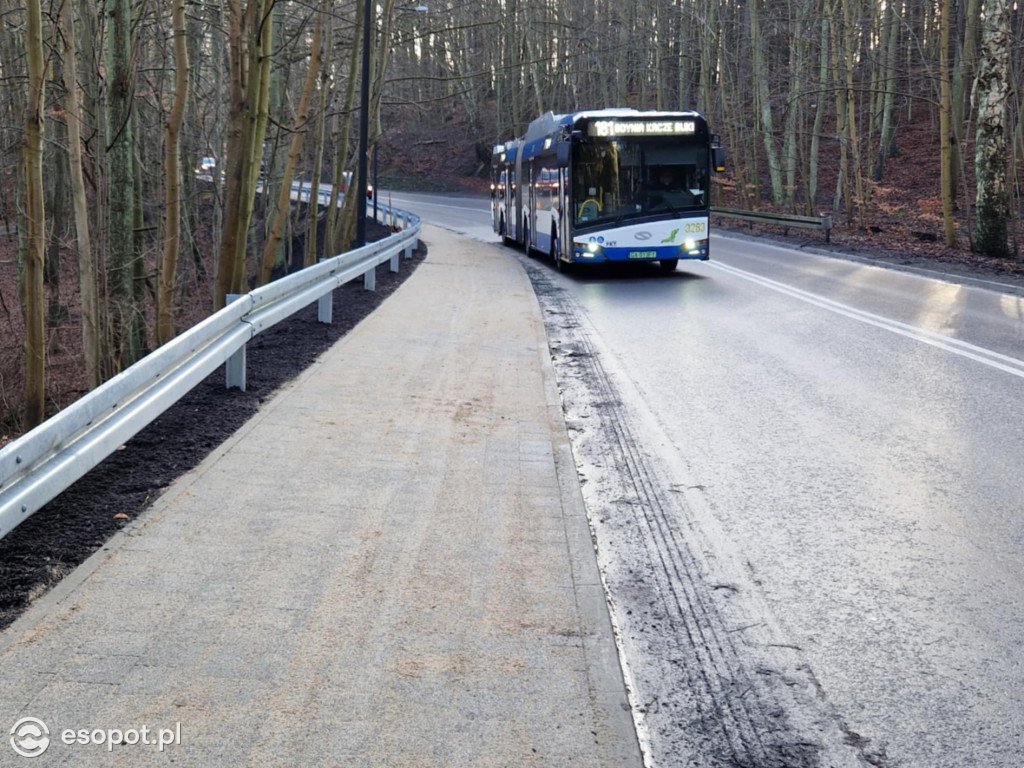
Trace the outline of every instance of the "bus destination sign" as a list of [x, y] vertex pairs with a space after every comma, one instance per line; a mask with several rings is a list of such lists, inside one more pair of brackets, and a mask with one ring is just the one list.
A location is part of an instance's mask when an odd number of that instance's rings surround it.
[[696, 132], [696, 122], [691, 120], [662, 120], [640, 121], [606, 120], [598, 120], [590, 123], [588, 132], [591, 137], [609, 138], [635, 136], [659, 136], [683, 134], [692, 134]]

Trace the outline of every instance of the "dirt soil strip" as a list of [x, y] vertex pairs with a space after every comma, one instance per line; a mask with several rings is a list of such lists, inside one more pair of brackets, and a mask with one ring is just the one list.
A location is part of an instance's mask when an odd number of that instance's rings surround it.
[[849, 731], [828, 701], [798, 649], [781, 636], [752, 579], [728, 552], [704, 510], [694, 507], [696, 489], [689, 487], [682, 467], [665, 468], [651, 456], [632, 425], [643, 422], [643, 435], [653, 429], [626, 405], [616, 378], [608, 373], [589, 338], [584, 317], [574, 299], [550, 280], [550, 270], [523, 258], [544, 312], [550, 347], [603, 576], [631, 691], [635, 719], [649, 764], [659, 766], [756, 766], [760, 768], [808, 768], [823, 766], [883, 765], [884, 754], [872, 753], [866, 741]]
[[[376, 291], [365, 291], [359, 278], [333, 292], [333, 324], [318, 323], [316, 302], [260, 335], [247, 345], [247, 392], [225, 389], [223, 369], [215, 372], [103, 462], [0, 541], [0, 631], [10, 625], [26, 608], [103, 545], [114, 533], [145, 510], [166, 486], [196, 465], [255, 414], [261, 403], [305, 368], [370, 313], [403, 282], [426, 257], [426, 247], [421, 243], [411, 260], [400, 259], [400, 272], [391, 274], [387, 261], [376, 268]], [[391, 234], [371, 220], [366, 223], [372, 240]]]

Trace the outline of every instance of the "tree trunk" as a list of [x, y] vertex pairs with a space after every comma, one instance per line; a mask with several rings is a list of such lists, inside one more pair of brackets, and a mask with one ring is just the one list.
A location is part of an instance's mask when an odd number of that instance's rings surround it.
[[1009, 0], [986, 0], [981, 53], [977, 80], [978, 108], [975, 163], [977, 184], [976, 250], [983, 254], [994, 257], [1007, 257], [1010, 253], [1008, 242], [1009, 198], [1007, 175], [1006, 119], [1010, 77], [1009, 67], [1011, 44]]
[[819, 170], [818, 163], [820, 144], [820, 139], [824, 122], [826, 107], [825, 85], [827, 81], [830, 56], [830, 22], [826, 16], [821, 22], [819, 71], [818, 82], [819, 92], [816, 100], [815, 113], [811, 137], [808, 162], [808, 199], [812, 205], [817, 198]]
[[785, 201], [783, 178], [778, 151], [775, 144], [774, 124], [768, 73], [763, 38], [763, 33], [760, 17], [760, 4], [763, 0], [750, 0], [749, 7], [753, 55], [756, 113], [758, 118], [758, 130], [762, 135], [771, 184], [772, 201], [776, 205], [783, 205]]
[[875, 182], [883, 181], [886, 160], [893, 155], [895, 130], [894, 125], [895, 67], [899, 39], [901, 14], [891, 3], [887, 3], [885, 12], [887, 23], [884, 42], [885, 48], [881, 79], [883, 89], [881, 108], [878, 150], [872, 177]]
[[238, 228], [235, 224], [242, 214], [243, 145], [247, 104], [245, 100], [248, 65], [242, 0], [230, 0], [228, 41], [229, 49], [229, 85], [230, 89], [228, 127], [226, 139], [225, 168], [226, 178], [224, 220], [219, 249], [215, 303], [216, 309], [225, 306], [227, 295], [233, 292], [233, 279], [238, 250], [236, 243]]
[[978, 24], [981, 14], [981, 0], [968, 0], [965, 15], [965, 24], [963, 34], [963, 42], [958, 63], [953, 73], [951, 86], [952, 112], [951, 128], [954, 136], [950, 164], [952, 176], [949, 181], [954, 199], [959, 185], [961, 170], [964, 162], [961, 149], [961, 144], [965, 128], [965, 112], [967, 104], [967, 85], [973, 78], [976, 62], [977, 50], [976, 43]]
[[[273, 225], [263, 249], [259, 279], [259, 286], [271, 281], [277, 250], [290, 209], [292, 179], [302, 151], [303, 141], [307, 131], [309, 107], [320, 68], [324, 8], [322, 1], [316, 15], [313, 37], [311, 56], [296, 116], [296, 124], [292, 131], [292, 138], [276, 205], [273, 214]], [[318, 191], [320, 179], [319, 167], [313, 167], [309, 203], [309, 216], [316, 218], [318, 211]]]
[[272, 0], [249, 0], [243, 17], [241, 0], [232, 0], [230, 25], [231, 111], [228, 144], [225, 220], [219, 255], [216, 306], [224, 307], [228, 293], [244, 293], [246, 287], [246, 250], [266, 126], [269, 97], [269, 77], [273, 35]]
[[64, 107], [67, 117], [70, 179], [78, 256], [78, 262], [83, 348], [87, 385], [91, 390], [101, 383], [100, 357], [101, 341], [97, 275], [91, 240], [92, 235], [89, 220], [89, 202], [87, 198], [83, 170], [82, 134], [77, 71], [77, 52], [71, 3], [66, 1], [61, 7], [60, 19], [65, 46], [64, 65], [65, 99]]
[[189, 74], [189, 62], [186, 33], [186, 0], [174, 0], [172, 8], [172, 32], [174, 40], [175, 92], [173, 107], [165, 129], [166, 217], [164, 248], [157, 298], [156, 344], [163, 344], [174, 338], [174, 303], [178, 260], [181, 248], [181, 199], [180, 135], [184, 120], [188, 94]]
[[[47, 298], [47, 325], [52, 327], [62, 322], [67, 312], [67, 308], [61, 305], [61, 251], [63, 236], [67, 227], [67, 157], [61, 153], [60, 157], [51, 155], [48, 169], [45, 174], [47, 187], [45, 207], [48, 214], [48, 239], [44, 270], [44, 281]], [[66, 123], [58, 121], [53, 126], [54, 141], [60, 145], [67, 145], [67, 132]], [[55, 79], [63, 77], [58, 61], [54, 61]], [[50, 351], [56, 351], [54, 345], [60, 340], [55, 336], [50, 339]]]
[[110, 298], [108, 231], [108, 181], [104, 139], [107, 121], [107, 99], [101, 74], [104, 52], [98, 15], [103, 6], [89, 0], [80, 0], [79, 7], [81, 53], [79, 59], [86, 64], [79, 70], [82, 87], [82, 101], [81, 108], [83, 149], [82, 170], [93, 191], [90, 215], [91, 247], [95, 269], [99, 378], [101, 382], [118, 372], [114, 336], [109, 318], [112, 314]]
[[[713, 100], [713, 90], [717, 87], [721, 87], [721, 74], [716, 71], [720, 42], [720, 35], [718, 19], [718, 0], [708, 0], [701, 5], [704, 23], [700, 24], [699, 42], [700, 70], [697, 101], [698, 109], [706, 116], [710, 116]], [[682, 65], [680, 65], [680, 77], [682, 77]], [[680, 107], [687, 106], [681, 102]], [[680, 56], [685, 52], [681, 51]]]
[[866, 227], [866, 219], [868, 202], [861, 159], [861, 147], [858, 129], [855, 78], [854, 72], [857, 60], [855, 39], [858, 21], [854, 16], [854, 0], [844, 0], [844, 10], [846, 78], [846, 102], [847, 116], [846, 120], [847, 136], [852, 162], [851, 172], [856, 206], [858, 227], [863, 231]]
[[841, 55], [837, 28], [839, 20], [835, 11], [838, 0], [833, 0], [827, 3], [828, 25], [830, 37], [829, 47], [831, 54], [832, 68], [835, 81], [835, 93], [837, 132], [840, 148], [840, 160], [833, 203], [833, 211], [839, 211], [845, 201], [847, 208], [847, 217], [852, 219], [852, 209], [849, 195], [845, 193], [849, 177], [849, 149], [847, 139], [847, 101], [844, 97], [845, 86], [839, 87], [839, 77], [841, 61]]
[[139, 337], [137, 330], [142, 321], [141, 308], [136, 306], [134, 285], [136, 252], [134, 227], [135, 219], [135, 164], [132, 122], [132, 104], [134, 97], [134, 68], [132, 56], [132, 27], [130, 13], [130, 0], [107, 0], [108, 35], [106, 53], [108, 96], [107, 107], [106, 160], [108, 187], [107, 231], [108, 237], [107, 249], [110, 255], [110, 295], [113, 304], [111, 308], [115, 348], [114, 365], [117, 372], [136, 362], [141, 353], [136, 344]]
[[[327, 111], [330, 97], [328, 61], [326, 54], [332, 46], [333, 31], [332, 16], [326, 15], [326, 22], [321, 49], [321, 63], [319, 69], [319, 102], [316, 120], [315, 142], [313, 163], [314, 173], [318, 174], [323, 162]], [[306, 238], [306, 246], [303, 266], [311, 266], [317, 262], [320, 217], [318, 207], [313, 207], [311, 213]]]
[[940, 14], [940, 50], [939, 54], [940, 84], [940, 194], [944, 228], [944, 241], [947, 247], [955, 247], [957, 241], [954, 213], [954, 197], [951, 146], [954, 138], [951, 127], [951, 94], [949, 70], [950, 0], [942, 0]]
[[45, 67], [45, 59], [42, 29], [42, 13], [40, 0], [27, 0], [26, 50], [28, 73], [28, 89], [26, 109], [24, 153], [23, 158], [25, 173], [25, 199], [28, 231], [26, 240], [24, 290], [26, 340], [24, 428], [28, 431], [45, 420], [45, 373], [46, 355], [45, 332], [45, 309], [43, 275], [45, 252], [45, 221], [43, 179]]
[[[335, 189], [342, 177], [339, 176], [348, 165], [350, 152], [349, 143], [356, 99], [357, 74], [362, 51], [361, 35], [357, 35], [351, 47], [349, 63], [349, 80], [343, 112], [345, 116], [342, 122], [341, 138], [335, 158], [336, 180]], [[356, 177], [353, 172], [348, 190], [345, 194], [340, 209], [332, 203], [332, 215], [337, 211], [337, 218], [333, 227], [328, 227], [330, 250], [332, 255], [346, 251], [350, 248], [354, 237], [357, 208], [356, 195], [351, 193], [356, 184]], [[371, 0], [361, 0], [357, 5], [359, 18], [362, 18], [363, 3]]]
[[799, 127], [804, 123], [803, 95], [807, 68], [807, 42], [809, 27], [809, 0], [801, 0], [796, 12], [794, 21], [796, 25], [791, 34], [790, 69], [790, 85], [787, 99], [789, 106], [786, 116], [784, 131], [784, 147], [783, 158], [785, 178], [785, 202], [787, 206], [793, 206], [797, 180]]
[[246, 266], [247, 240], [250, 230], [263, 153], [263, 147], [269, 115], [269, 105], [274, 28], [274, 0], [264, 0], [256, 3], [256, 12], [252, 14], [250, 23], [251, 41], [247, 100], [250, 109], [246, 122], [243, 165], [247, 173], [242, 176], [242, 214], [238, 221], [238, 234], [236, 242], [239, 249], [234, 265], [232, 292], [241, 293], [247, 291]]

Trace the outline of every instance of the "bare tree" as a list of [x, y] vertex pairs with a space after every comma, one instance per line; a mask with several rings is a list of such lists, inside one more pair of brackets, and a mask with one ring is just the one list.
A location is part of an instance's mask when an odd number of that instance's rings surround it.
[[136, 284], [137, 258], [135, 217], [136, 189], [135, 151], [132, 108], [135, 97], [135, 61], [133, 57], [133, 32], [130, 0], [107, 0], [108, 35], [106, 48], [107, 90], [106, 152], [107, 204], [107, 248], [110, 255], [110, 320], [113, 325], [115, 370], [120, 370], [136, 361], [143, 352], [145, 328], [142, 308], [137, 299], [141, 286]]
[[901, 4], [889, 2], [885, 6], [884, 17], [881, 25], [882, 33], [880, 41], [883, 57], [878, 76], [880, 94], [878, 144], [874, 169], [872, 177], [875, 182], [882, 181], [887, 158], [895, 155], [895, 132], [894, 119], [896, 59], [900, 37]]
[[101, 324], [96, 267], [91, 239], [92, 235], [89, 219], [89, 204], [83, 170], [82, 123], [78, 79], [77, 52], [72, 3], [66, 2], [61, 5], [60, 21], [62, 38], [64, 42], [64, 81], [65, 85], [64, 108], [67, 117], [68, 135], [69, 169], [78, 256], [79, 288], [82, 307], [82, 333], [84, 361], [87, 385], [92, 389], [101, 383]]
[[231, 0], [229, 41], [231, 72], [230, 122], [227, 140], [227, 182], [225, 224], [220, 246], [216, 299], [216, 307], [224, 306], [228, 294], [245, 292], [246, 250], [268, 114], [270, 67], [273, 42], [273, 0], [248, 0], [243, 11], [242, 0]]
[[978, 74], [978, 114], [975, 163], [977, 186], [976, 250], [984, 254], [995, 257], [1009, 256], [1007, 225], [1009, 219], [1009, 197], [1007, 179], [1006, 119], [1010, 77], [1009, 67], [1011, 47], [1010, 4], [1007, 0], [985, 0], [985, 18], [983, 26], [983, 37]]
[[770, 176], [772, 201], [777, 205], [785, 204], [782, 169], [776, 142], [772, 104], [769, 88], [769, 77], [765, 47], [763, 39], [764, 28], [761, 22], [761, 0], [750, 0], [749, 7], [753, 54], [753, 81], [755, 85], [755, 110], [757, 117], [757, 126], [762, 138]]
[[[289, 212], [292, 181], [302, 151], [303, 141], [308, 130], [309, 107], [312, 99], [320, 69], [322, 34], [325, 16], [324, 0], [317, 7], [311, 50], [311, 56], [296, 115], [296, 123], [292, 130], [292, 138], [276, 205], [272, 213], [273, 226], [263, 248], [258, 284], [265, 284], [271, 280], [277, 250]], [[320, 169], [314, 166], [312, 175], [309, 207], [312, 217], [316, 216], [319, 195]]]
[[940, 15], [940, 45], [939, 60], [940, 102], [939, 106], [940, 114], [940, 193], [942, 205], [945, 244], [950, 247], [956, 245], [956, 234], [953, 199], [954, 191], [952, 183], [952, 146], [954, 139], [951, 116], [951, 89], [949, 69], [950, 0], [942, 0]]
[[43, 176], [45, 73], [45, 58], [40, 0], [27, 0], [26, 49], [28, 74], [23, 161], [28, 229], [25, 252], [24, 298], [26, 335], [26, 358], [24, 427], [29, 430], [45, 419], [45, 376], [46, 366], [45, 311], [43, 272], [45, 252], [45, 222]]
[[174, 44], [175, 84], [174, 103], [165, 130], [166, 217], [162, 266], [160, 271], [157, 304], [156, 344], [164, 344], [175, 336], [174, 321], [174, 299], [177, 276], [177, 267], [181, 244], [181, 211], [182, 203], [180, 153], [180, 138], [188, 98], [189, 64], [186, 35], [186, 0], [174, 0], [171, 11]]

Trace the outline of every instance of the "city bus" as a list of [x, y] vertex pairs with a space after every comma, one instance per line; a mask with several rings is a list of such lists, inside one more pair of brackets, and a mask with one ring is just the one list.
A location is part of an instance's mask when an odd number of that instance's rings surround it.
[[562, 115], [547, 113], [532, 122], [523, 136], [494, 147], [492, 155], [492, 214], [494, 231], [507, 243], [551, 258], [560, 269], [575, 263], [626, 262], [658, 262], [665, 271], [675, 270], [680, 259], [709, 259], [710, 173], [723, 170], [723, 152], [700, 112], [638, 111], [634, 109], [605, 109]]

